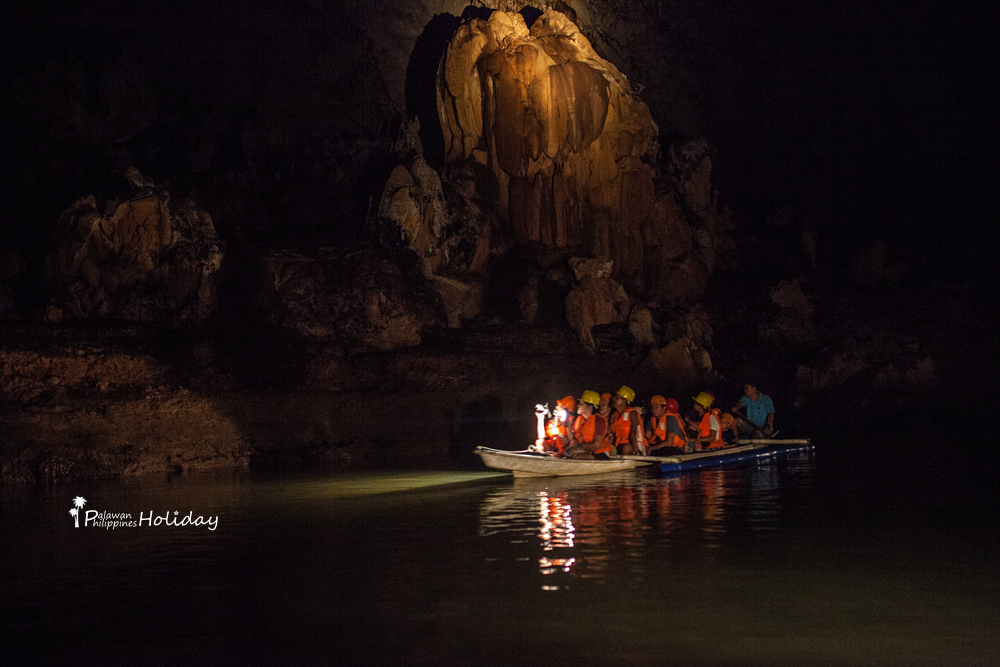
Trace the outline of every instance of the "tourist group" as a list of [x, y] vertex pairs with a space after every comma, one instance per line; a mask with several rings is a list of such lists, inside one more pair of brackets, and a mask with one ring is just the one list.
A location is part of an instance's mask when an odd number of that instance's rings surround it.
[[644, 410], [635, 404], [635, 390], [623, 385], [617, 392], [600, 394], [592, 390], [584, 391], [580, 397], [567, 396], [558, 400], [554, 412], [541, 405], [535, 407], [538, 426], [536, 449], [556, 457], [605, 459], [612, 456], [637, 455], [669, 456], [738, 445], [741, 438], [767, 438], [774, 435], [774, 408], [772, 399], [759, 391], [755, 381], [748, 381], [744, 386], [744, 394], [728, 413], [714, 407], [715, 396], [706, 390], [693, 397], [690, 408], [681, 416], [676, 399], [655, 395], [649, 399], [649, 417], [644, 419]]

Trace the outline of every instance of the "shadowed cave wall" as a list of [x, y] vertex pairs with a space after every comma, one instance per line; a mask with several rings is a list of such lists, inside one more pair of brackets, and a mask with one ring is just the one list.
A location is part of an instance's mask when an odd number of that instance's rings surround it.
[[[902, 405], [929, 389], [946, 394], [970, 368], [995, 368], [995, 341], [979, 334], [990, 314], [973, 305], [974, 286], [987, 272], [975, 249], [997, 205], [984, 165], [997, 158], [983, 132], [996, 117], [985, 17], [925, 3], [903, 10], [858, 2], [810, 8], [794, 3], [520, 2], [217, 2], [45, 2], [5, 9], [0, 78], [0, 318], [3, 322], [5, 402], [61, 411], [73, 395], [184, 384], [220, 391], [306, 386], [312, 391], [407, 392], [489, 372], [441, 355], [455, 351], [516, 350], [567, 363], [590, 349], [601, 371], [649, 390], [710, 384], [731, 389], [746, 371], [774, 379], [788, 408], [847, 394], [877, 410]], [[504, 47], [473, 53], [461, 47], [485, 38], [495, 9], [521, 17], [528, 36], [508, 21]], [[531, 44], [538, 19], [551, 7], [572, 20]], [[448, 63], [504, 85], [477, 90], [448, 74]], [[150, 371], [131, 376], [111, 342], [124, 341]], [[479, 124], [454, 111], [471, 107], [495, 114]], [[301, 439], [318, 442], [331, 437], [319, 426]], [[516, 68], [546, 61], [530, 78]]]

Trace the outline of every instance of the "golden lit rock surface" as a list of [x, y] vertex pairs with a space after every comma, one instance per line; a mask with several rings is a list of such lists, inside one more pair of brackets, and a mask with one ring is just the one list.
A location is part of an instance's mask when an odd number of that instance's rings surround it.
[[[601, 58], [575, 24], [560, 12], [548, 10], [528, 30], [521, 15], [496, 10], [487, 21], [474, 18], [463, 23], [452, 38], [438, 72], [437, 105], [445, 142], [445, 161], [450, 164], [470, 161], [486, 165], [495, 180], [499, 210], [507, 217], [518, 242], [535, 241], [613, 260], [615, 278], [631, 290], [674, 301], [690, 301], [699, 297], [712, 267], [715, 201], [710, 182], [711, 160], [700, 154], [677, 192], [657, 192], [655, 164], [658, 153], [658, 130], [646, 106], [616, 66]], [[697, 252], [691, 224], [708, 225], [706, 252]]]
[[613, 323], [624, 323], [629, 315], [630, 301], [622, 286], [611, 278], [597, 278], [587, 274], [565, 298], [566, 318], [571, 327], [577, 331], [580, 344], [591, 353], [596, 353], [596, 345], [592, 332], [594, 326]]
[[[45, 279], [51, 290], [46, 317], [48, 321], [94, 318], [141, 322], [172, 323], [201, 321], [214, 309], [216, 302], [215, 272], [220, 268], [223, 257], [211, 217], [188, 200], [172, 205], [169, 194], [144, 184], [134, 196], [124, 201], [109, 200], [101, 211], [93, 194], [82, 197], [63, 213], [57, 225], [45, 263]], [[130, 180], [137, 185], [138, 172], [130, 173]]]
[[367, 234], [381, 247], [392, 249], [407, 248], [415, 254], [423, 274], [441, 298], [449, 326], [455, 327], [479, 314], [487, 263], [492, 252], [504, 250], [503, 242], [497, 239], [498, 217], [487, 207], [480, 205], [482, 198], [476, 191], [475, 182], [481, 166], [467, 165], [453, 171], [446, 183], [423, 157], [416, 133], [419, 125], [414, 122], [406, 130], [406, 135], [395, 149], [396, 154], [408, 158], [394, 168], [382, 190], [376, 216], [368, 223]]

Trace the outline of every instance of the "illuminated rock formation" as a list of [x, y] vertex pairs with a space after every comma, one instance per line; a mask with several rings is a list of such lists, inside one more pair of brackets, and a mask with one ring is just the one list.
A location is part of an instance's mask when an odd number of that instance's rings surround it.
[[[658, 152], [658, 131], [648, 109], [616, 67], [599, 56], [573, 22], [552, 9], [540, 16], [529, 31], [520, 14], [497, 11], [486, 21], [472, 18], [461, 25], [450, 42], [438, 74], [438, 110], [445, 141], [446, 163], [474, 162], [487, 166], [495, 181], [500, 212], [507, 217], [518, 241], [535, 241], [613, 260], [615, 277], [632, 292], [679, 301], [697, 299], [711, 270], [714, 233], [714, 197], [710, 188], [711, 160], [695, 160], [695, 170], [684, 179], [687, 189], [657, 192], [655, 162]], [[695, 227], [708, 227], [704, 230], [709, 252], [699, 252]]]
[[81, 198], [63, 213], [55, 230], [45, 265], [45, 277], [51, 291], [45, 319], [52, 321], [93, 318], [133, 322], [172, 324], [202, 321], [216, 306], [215, 272], [220, 268], [223, 257], [211, 217], [188, 200], [173, 205], [167, 192], [156, 189], [132, 168], [128, 176], [137, 190], [132, 197], [123, 201], [109, 200], [101, 212], [93, 195]]
[[424, 159], [417, 133], [420, 125], [415, 121], [407, 126], [394, 150], [404, 163], [396, 166], [382, 190], [376, 215], [368, 221], [367, 235], [379, 246], [390, 249], [408, 248], [416, 255], [424, 277], [431, 282], [441, 299], [449, 326], [456, 327], [480, 313], [486, 264], [492, 254], [502, 252], [506, 247], [497, 217], [476, 187], [476, 179], [481, 180], [484, 169], [476, 164], [459, 165], [445, 181]]
[[578, 283], [565, 299], [566, 318], [571, 327], [577, 331], [579, 342], [590, 353], [596, 353], [596, 344], [592, 332], [593, 326], [615, 323], [626, 323], [631, 309], [631, 302], [622, 286], [610, 277], [612, 268], [611, 262], [598, 260], [586, 260], [574, 257], [570, 262]]

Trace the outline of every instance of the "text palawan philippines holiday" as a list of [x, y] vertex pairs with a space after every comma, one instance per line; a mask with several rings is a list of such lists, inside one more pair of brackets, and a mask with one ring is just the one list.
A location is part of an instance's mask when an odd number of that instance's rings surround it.
[[[179, 511], [166, 512], [159, 516], [150, 510], [147, 517], [146, 512], [140, 512], [138, 520], [134, 519], [131, 513], [102, 512], [94, 510], [88, 510], [82, 513], [84, 527], [95, 527], [109, 529], [142, 527], [147, 526], [206, 527], [211, 531], [217, 530], [218, 522], [218, 516], [210, 517], [199, 516], [195, 517], [192, 510], [186, 515], [181, 516]], [[73, 499], [73, 508], [68, 511], [73, 518], [75, 528], [79, 528], [82, 509], [86, 505], [87, 501], [83, 496], [78, 496]]]
[[83, 526], [109, 529], [154, 526], [172, 526], [181, 527], [192, 526], [196, 527], [203, 526], [212, 531], [216, 530], [218, 523], [218, 516], [210, 517], [199, 516], [195, 517], [192, 510], [185, 515], [181, 515], [178, 511], [156, 514], [152, 511], [139, 513], [138, 520], [129, 513], [100, 512], [93, 510], [87, 510], [84, 514]]

